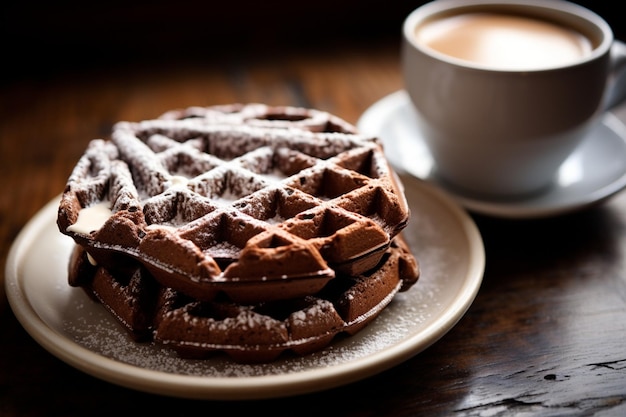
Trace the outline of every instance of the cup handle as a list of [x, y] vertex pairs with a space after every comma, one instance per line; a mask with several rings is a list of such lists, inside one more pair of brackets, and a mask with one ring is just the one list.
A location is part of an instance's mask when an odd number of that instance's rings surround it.
[[606, 112], [626, 101], [626, 43], [619, 40], [614, 40], [611, 50], [611, 67], [607, 92], [604, 103], [604, 108]]

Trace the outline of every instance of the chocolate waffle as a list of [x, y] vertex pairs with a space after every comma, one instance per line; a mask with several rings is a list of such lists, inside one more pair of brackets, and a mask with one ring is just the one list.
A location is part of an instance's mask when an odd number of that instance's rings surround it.
[[418, 266], [401, 237], [396, 237], [377, 267], [359, 276], [339, 276], [317, 294], [286, 300], [266, 301], [253, 304], [238, 304], [226, 299], [216, 299], [209, 301], [198, 301], [172, 289], [160, 285], [139, 262], [122, 272], [113, 273], [100, 266], [92, 265], [83, 246], [75, 246], [70, 263], [69, 278], [71, 285], [83, 287], [91, 297], [105, 306], [136, 342], [153, 341], [171, 347], [180, 357], [199, 359], [209, 357], [218, 352], [225, 353], [237, 362], [254, 363], [272, 361], [285, 352], [302, 356], [324, 348], [340, 335], [353, 335], [378, 316], [391, 301], [397, 292], [405, 290], [413, 284], [419, 275]]
[[[121, 277], [150, 275], [161, 289], [196, 302], [228, 302], [238, 305], [289, 302], [317, 295], [336, 283], [377, 271], [388, 257], [391, 244], [406, 224], [410, 214], [402, 190], [384, 156], [380, 143], [374, 138], [363, 136], [350, 124], [328, 113], [309, 109], [251, 104], [191, 108], [167, 112], [157, 119], [115, 124], [110, 140], [94, 139], [74, 168], [61, 199], [57, 221], [60, 231], [72, 237], [100, 272], [95, 282], [112, 282], [106, 276]], [[131, 332], [139, 334], [151, 328], [136, 323], [112, 310]], [[417, 272], [400, 280], [405, 290], [417, 280]], [[105, 292], [106, 284], [99, 290], [90, 283], [94, 297]], [[74, 276], [74, 284], [81, 287], [80, 274]], [[162, 301], [156, 309], [171, 304]], [[165, 333], [155, 330], [158, 339]]]
[[207, 116], [176, 119], [164, 118], [135, 123], [120, 123], [115, 126], [111, 141], [96, 140], [91, 143], [70, 177], [60, 205], [58, 219], [59, 228], [86, 248], [96, 262], [110, 269], [123, 265], [127, 256], [139, 260], [163, 284], [197, 299], [210, 300], [223, 292], [237, 302], [263, 301], [272, 298], [290, 298], [315, 293], [325, 286], [338, 271], [355, 275], [371, 268], [378, 263], [392, 239], [406, 224], [409, 214], [406, 202], [377, 141], [338, 129], [342, 123], [327, 123], [331, 130], [312, 132], [302, 120], [290, 127], [288, 111], [269, 107], [262, 114], [254, 104], [255, 118], [243, 118], [250, 107], [220, 107]]

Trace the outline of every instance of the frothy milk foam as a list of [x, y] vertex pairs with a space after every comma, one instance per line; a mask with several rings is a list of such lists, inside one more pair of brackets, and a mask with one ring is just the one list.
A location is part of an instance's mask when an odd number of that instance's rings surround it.
[[499, 13], [485, 13], [481, 12], [453, 15], [432, 19], [419, 25], [415, 31], [416, 40], [423, 45], [446, 55], [495, 69], [508, 70], [529, 70], [547, 68], [571, 63], [589, 54], [593, 48], [591, 41], [584, 35], [571, 28], [547, 21], [518, 15]]

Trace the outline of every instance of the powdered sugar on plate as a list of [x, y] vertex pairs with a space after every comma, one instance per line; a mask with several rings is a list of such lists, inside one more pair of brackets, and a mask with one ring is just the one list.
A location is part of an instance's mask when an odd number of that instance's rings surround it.
[[214, 399], [249, 399], [291, 395], [325, 389], [370, 376], [410, 358], [435, 342], [454, 326], [471, 304], [480, 286], [484, 269], [484, 251], [481, 238], [472, 220], [450, 199], [432, 186], [410, 178], [403, 178], [412, 215], [404, 235], [419, 261], [421, 269], [420, 279], [410, 291], [399, 293], [377, 319], [354, 336], [337, 338], [327, 349], [302, 357], [287, 356], [267, 364], [238, 364], [221, 355], [204, 360], [181, 359], [169, 349], [152, 344], [134, 343], [102, 306], [89, 299], [81, 289], [67, 285], [67, 264], [73, 241], [58, 232], [55, 222], [58, 200], [53, 200], [36, 215], [23, 230], [11, 249], [6, 268], [7, 297], [17, 317], [31, 335], [49, 351], [70, 364], [97, 377], [137, 389], [175, 396]]
[[73, 288], [69, 292], [62, 328], [63, 332], [71, 337], [74, 342], [87, 349], [110, 359], [141, 368], [176, 374], [211, 377], [248, 377], [287, 374], [313, 368], [326, 367], [347, 362], [370, 355], [394, 345], [399, 340], [404, 338], [428, 319], [437, 309], [436, 294], [440, 291], [433, 283], [423, 282], [416, 294], [399, 293], [387, 308], [362, 334], [346, 337], [341, 337], [323, 351], [302, 357], [290, 355], [268, 364], [238, 364], [220, 353], [209, 359], [198, 360], [180, 359], [171, 349], [151, 343], [135, 343], [119, 324], [104, 309], [101, 305], [92, 301], [79, 289]]

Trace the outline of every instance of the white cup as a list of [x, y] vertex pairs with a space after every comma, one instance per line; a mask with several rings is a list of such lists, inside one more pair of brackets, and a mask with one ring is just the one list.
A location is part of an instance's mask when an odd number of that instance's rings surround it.
[[[419, 127], [435, 162], [436, 175], [451, 185], [469, 192], [492, 196], [517, 196], [540, 191], [552, 183], [560, 166], [585, 137], [589, 128], [599, 115], [621, 102], [625, 95], [626, 45], [614, 39], [610, 26], [598, 15], [580, 6], [561, 0], [437, 0], [415, 9], [405, 20], [403, 28], [402, 68], [406, 90], [416, 111]], [[504, 46], [495, 57], [467, 54], [475, 45], [477, 34], [487, 28], [491, 32], [500, 24], [493, 20], [502, 18], [523, 20], [518, 32], [510, 32], [516, 23], [506, 19], [504, 26], [507, 30], [500, 32], [484, 47], [487, 53]], [[555, 30], [555, 38], [544, 38], [532, 47], [522, 46], [534, 42], [543, 30], [544, 25], [548, 34]], [[559, 38], [561, 32], [576, 36], [580, 43], [567, 46], [571, 39]], [[529, 24], [534, 28], [527, 34], [523, 24]], [[473, 29], [460, 29], [462, 25], [475, 25]], [[530, 55], [519, 58], [528, 51]]]

